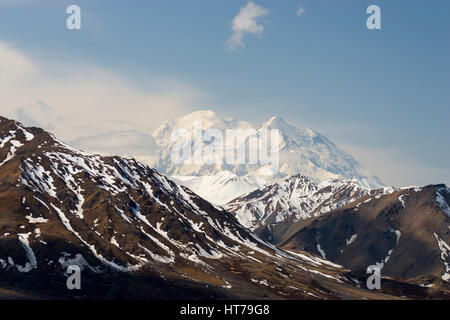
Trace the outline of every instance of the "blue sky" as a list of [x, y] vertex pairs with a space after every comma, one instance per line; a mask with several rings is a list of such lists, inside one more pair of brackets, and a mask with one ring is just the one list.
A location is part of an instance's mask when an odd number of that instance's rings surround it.
[[[114, 75], [114, 83], [126, 81], [128, 87], [143, 93], [158, 86], [158, 101], [167, 101], [161, 96], [177, 91], [174, 114], [201, 108], [210, 108], [223, 115], [258, 122], [266, 120], [276, 114], [295, 124], [311, 126], [350, 152], [372, 172], [388, 183], [400, 185], [450, 182], [449, 122], [450, 118], [450, 2], [445, 0], [421, 1], [302, 0], [298, 1], [253, 0], [255, 4], [269, 11], [258, 21], [265, 29], [258, 34], [248, 34], [243, 39], [245, 46], [230, 50], [227, 41], [232, 34], [232, 20], [249, 1], [227, 0], [170, 0], [124, 1], [115, 0], [61, 1], [0, 0], [0, 42], [11, 44], [15, 50], [48, 70], [47, 78], [58, 72], [58, 66], [90, 70], [94, 66]], [[66, 9], [69, 4], [79, 4], [82, 14], [82, 30], [69, 30], [65, 27]], [[372, 3], [381, 7], [382, 30], [367, 30], [366, 25], [366, 9]], [[153, 105], [140, 111], [144, 114], [165, 113]], [[306, 11], [298, 17], [296, 13], [300, 6]], [[166, 83], [170, 90], [163, 90]]]

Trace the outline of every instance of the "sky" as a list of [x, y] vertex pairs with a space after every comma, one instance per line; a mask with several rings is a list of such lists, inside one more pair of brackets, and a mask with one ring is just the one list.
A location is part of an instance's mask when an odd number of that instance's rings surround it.
[[[112, 128], [138, 128], [150, 132], [164, 120], [200, 109], [211, 109], [224, 116], [258, 123], [278, 115], [294, 125], [313, 127], [356, 157], [367, 169], [390, 185], [423, 185], [433, 183], [450, 183], [450, 122], [450, 0], [427, 1], [301, 0], [253, 0], [147, 0], [143, 1], [97, 0], [76, 1], [54, 0], [0, 0], [0, 114], [18, 117], [48, 128], [67, 140], [86, 134], [106, 132]], [[73, 3], [81, 8], [81, 30], [68, 30], [66, 8]], [[366, 25], [368, 5], [377, 4], [381, 10], [381, 30], [369, 30]]]

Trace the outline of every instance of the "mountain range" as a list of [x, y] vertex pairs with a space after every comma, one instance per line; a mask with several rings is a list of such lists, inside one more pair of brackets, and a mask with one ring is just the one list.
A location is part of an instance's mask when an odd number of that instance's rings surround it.
[[384, 275], [401, 279], [414, 279], [424, 277], [434, 277], [434, 281], [429, 281], [423, 285], [438, 287], [450, 280], [450, 209], [448, 205], [450, 201], [450, 189], [443, 185], [430, 185], [423, 187], [404, 188], [385, 195], [367, 195], [349, 204], [331, 212], [312, 219], [296, 222], [285, 228], [283, 237], [276, 242], [279, 246], [286, 249], [306, 250], [353, 270], [365, 270], [368, 265], [378, 265]]
[[[151, 134], [131, 130], [78, 138], [71, 143], [87, 151], [131, 156], [154, 168], [159, 172], [190, 188], [207, 200], [219, 205], [223, 205], [236, 198], [263, 186], [272, 184], [298, 174], [306, 175], [317, 182], [332, 179], [357, 179], [361, 185], [367, 188], [379, 188], [383, 186], [382, 181], [368, 172], [359, 162], [346, 152], [340, 149], [329, 139], [309, 127], [296, 127], [275, 116], [259, 125], [230, 118], [223, 118], [210, 110], [202, 110], [171, 120], [167, 120]], [[225, 160], [226, 155], [214, 153], [210, 156], [216, 160], [212, 163], [173, 163], [172, 154], [174, 146], [181, 143], [194, 147], [195, 123], [201, 123], [201, 134], [210, 129], [218, 130], [226, 137], [226, 130], [241, 130], [244, 136], [247, 130], [254, 130], [257, 134], [278, 130], [280, 139], [277, 151], [279, 155], [279, 168], [275, 171], [267, 165], [249, 164], [230, 164]], [[173, 134], [183, 129], [186, 134], [180, 139], [173, 139]], [[245, 136], [245, 147], [250, 148], [249, 136]], [[202, 150], [208, 146], [209, 141], [201, 141]], [[235, 144], [232, 153], [236, 152], [239, 144]]]
[[39, 128], [27, 128], [11, 120], [0, 118], [0, 249], [0, 287], [15, 291], [21, 297], [74, 297], [65, 285], [68, 265], [81, 266], [83, 287], [76, 297], [88, 298], [144, 298], [151, 299], [192, 297], [201, 298], [336, 298], [346, 296], [369, 297], [373, 294], [355, 286], [348, 270], [308, 253], [289, 254], [259, 239], [241, 225], [232, 214], [207, 202], [188, 189], [174, 183], [147, 166], [132, 159], [94, 155], [73, 148]]
[[[448, 299], [450, 292], [449, 278], [450, 190], [443, 185], [404, 189], [383, 188], [369, 189], [363, 179], [334, 178], [322, 181], [302, 175], [295, 175], [261, 187], [222, 206], [211, 203], [187, 187], [179, 184], [147, 165], [128, 157], [104, 156], [82, 151], [67, 144], [40, 128], [26, 127], [15, 121], [0, 117], [0, 295], [27, 298], [165, 299], [169, 298], [228, 299]], [[374, 292], [365, 287], [367, 276], [365, 270], [371, 263], [382, 267], [382, 287]], [[70, 291], [66, 286], [69, 265], [78, 265], [82, 270], [82, 290]], [[251, 181], [251, 175], [222, 170], [218, 172], [227, 180], [237, 177]]]
[[335, 179], [316, 182], [310, 178], [302, 175], [295, 175], [283, 181], [257, 189], [243, 196], [236, 198], [225, 205], [225, 208], [236, 216], [242, 225], [254, 231], [259, 228], [270, 228], [277, 224], [287, 222], [294, 222], [300, 220], [319, 216], [345, 205], [367, 195], [377, 195], [386, 194], [394, 191], [394, 188], [388, 187], [377, 189], [370, 189], [361, 185], [360, 181], [355, 179], [351, 180], [345, 180]]

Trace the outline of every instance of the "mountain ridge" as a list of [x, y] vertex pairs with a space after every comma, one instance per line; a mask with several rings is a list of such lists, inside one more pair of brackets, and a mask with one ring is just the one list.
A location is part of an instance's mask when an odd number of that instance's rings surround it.
[[[202, 121], [204, 130], [214, 128], [222, 131], [226, 129], [253, 129], [257, 131], [278, 129], [282, 138], [280, 149], [280, 177], [287, 177], [297, 174], [301, 174], [322, 180], [326, 178], [346, 178], [351, 179], [355, 178], [362, 179], [366, 177], [370, 183], [377, 185], [381, 182], [376, 178], [369, 178], [362, 167], [352, 156], [338, 148], [335, 144], [319, 133], [308, 127], [298, 128], [289, 124], [281, 118], [275, 116], [259, 125], [254, 126], [247, 122], [228, 118], [221, 118], [211, 110], [203, 110], [167, 121], [152, 134], [157, 142], [165, 147], [174, 143], [168, 139], [172, 132], [178, 129], [184, 129], [192, 133], [194, 121]], [[168, 175], [188, 175], [192, 176], [199, 175], [209, 175], [212, 171], [196, 171], [192, 169], [184, 172], [159, 162], [156, 168]], [[222, 165], [221, 170], [230, 170], [239, 176], [254, 174], [255, 170], [250, 167], [238, 170], [234, 167], [227, 167]], [[292, 160], [297, 157], [302, 160]], [[288, 156], [294, 152], [295, 156]], [[325, 157], [332, 157], [328, 161]]]
[[[419, 283], [383, 278], [383, 288], [375, 293], [363, 288], [367, 276], [353, 272], [314, 254], [291, 248], [287, 252], [261, 240], [241, 225], [233, 215], [201, 198], [187, 188], [178, 185], [147, 166], [134, 160], [116, 156], [106, 157], [90, 154], [72, 147], [39, 128], [27, 128], [14, 121], [0, 118], [0, 246], [0, 291], [33, 298], [106, 299], [297, 299], [396, 299], [403, 295], [412, 298], [446, 298], [447, 286], [431, 292]], [[69, 265], [78, 265], [82, 272], [82, 290], [74, 292], [66, 287]]]
[[450, 189], [443, 185], [430, 185], [423, 187], [404, 188], [385, 195], [367, 195], [354, 202], [321, 216], [299, 224], [290, 226], [293, 230], [277, 243], [284, 249], [293, 248], [319, 254], [336, 263], [341, 264], [353, 270], [363, 270], [369, 265], [376, 265], [380, 267], [383, 275], [404, 279], [425, 276], [433, 276], [448, 282], [450, 278], [450, 217], [447, 210], [450, 199]]
[[176, 184], [149, 167], [131, 159], [93, 155], [71, 147], [40, 128], [24, 128], [22, 124], [0, 117], [0, 215], [0, 284], [33, 295], [70, 298], [75, 294], [65, 287], [68, 265], [77, 265], [82, 269], [83, 289], [75, 295], [86, 298], [140, 298], [150, 299], [173, 298], [271, 298], [276, 299], [364, 297], [371, 297], [373, 293], [355, 287], [346, 269], [307, 253], [289, 254], [259, 239], [239, 224], [233, 215], [199, 197], [188, 189]]
[[[378, 178], [370, 175], [351, 155], [341, 150], [332, 142], [324, 136], [309, 127], [299, 128], [291, 125], [279, 117], [273, 117], [267, 121], [255, 126], [245, 121], [236, 120], [232, 118], [222, 118], [213, 111], [209, 110], [202, 110], [164, 122], [152, 135], [154, 139], [152, 143], [158, 146], [157, 156], [136, 157], [140, 160], [154, 167], [160, 172], [173, 178], [181, 184], [186, 186], [209, 201], [219, 205], [224, 205], [233, 199], [264, 186], [269, 185], [298, 174], [303, 174], [317, 181], [333, 179], [359, 179], [366, 188], [379, 188], [384, 185]], [[230, 164], [226, 161], [225, 152], [221, 154], [213, 153], [209, 156], [213, 163], [173, 163], [172, 152], [176, 144], [183, 143], [195, 151], [194, 132], [194, 125], [196, 121], [202, 125], [201, 131], [202, 137], [206, 129], [212, 129], [219, 130], [225, 138], [227, 129], [241, 130], [245, 137], [245, 148], [255, 148], [250, 142], [245, 130], [255, 130], [257, 136], [273, 129], [278, 130], [281, 138], [278, 150], [279, 156], [279, 171], [267, 165], [261, 164]], [[172, 133], [182, 130], [186, 136], [177, 141], [172, 141]], [[236, 176], [224, 180], [224, 171]], [[209, 146], [203, 141], [200, 145], [202, 150], [196, 152], [200, 152]], [[234, 182], [234, 187], [230, 187], [230, 181]]]
[[276, 224], [287, 222], [293, 222], [304, 219], [315, 217], [338, 208], [369, 194], [376, 195], [393, 192], [395, 188], [369, 189], [357, 179], [349, 180], [341, 180], [337, 179], [327, 180], [318, 183], [307, 177], [300, 174], [281, 181], [274, 184], [265, 186], [233, 200], [226, 204], [224, 208], [236, 215], [241, 224], [254, 231], [257, 229], [272, 227]]

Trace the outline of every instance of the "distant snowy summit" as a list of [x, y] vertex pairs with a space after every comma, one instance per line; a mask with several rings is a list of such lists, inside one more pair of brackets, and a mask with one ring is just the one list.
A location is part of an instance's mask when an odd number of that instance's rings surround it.
[[[201, 110], [165, 122], [151, 134], [137, 131], [118, 132], [96, 137], [80, 138], [73, 142], [77, 146], [91, 151], [130, 156], [153, 167], [161, 173], [174, 178], [178, 182], [188, 187], [206, 199], [217, 204], [223, 204], [265, 185], [269, 185], [299, 174], [309, 177], [317, 182], [333, 179], [357, 179], [362, 186], [369, 189], [383, 187], [381, 180], [372, 175], [352, 156], [338, 147], [327, 138], [309, 127], [296, 127], [276, 116], [258, 126], [246, 121], [221, 117], [211, 110]], [[252, 152], [256, 154], [270, 156], [271, 152], [277, 153], [277, 165], [248, 161]], [[191, 152], [190, 161], [174, 161], [174, 148]], [[226, 155], [237, 155], [242, 148], [246, 150], [246, 162], [230, 162]], [[245, 138], [239, 143], [227, 144], [228, 132], [241, 133]], [[251, 139], [255, 135], [259, 137], [267, 137], [266, 150], [261, 151], [261, 143]], [[266, 134], [275, 131], [279, 134], [277, 143], [272, 149], [272, 139]], [[222, 143], [223, 149], [218, 153], [216, 148], [211, 148], [214, 143]], [[211, 133], [220, 133], [222, 141], [216, 137], [212, 137]]]
[[[236, 198], [263, 186], [272, 184], [286, 178], [300, 174], [309, 177], [317, 182], [333, 179], [357, 179], [360, 185], [369, 189], [382, 187], [383, 183], [377, 177], [370, 175], [356, 159], [346, 152], [340, 149], [327, 138], [309, 127], [296, 127], [289, 124], [281, 118], [273, 117], [268, 121], [256, 126], [244, 121], [221, 117], [211, 110], [204, 110], [195, 112], [163, 123], [153, 134], [159, 155], [154, 162], [148, 162], [160, 172], [173, 177], [180, 183], [188, 187], [209, 201], [222, 205]], [[196, 163], [174, 163], [171, 155], [176, 144], [181, 142], [173, 139], [176, 132], [185, 129], [186, 137], [184, 143], [194, 146], [195, 142], [193, 138], [196, 133], [196, 123], [201, 123], [202, 134], [209, 130], [214, 129], [220, 131], [225, 137], [227, 130], [254, 132], [258, 134], [275, 130], [279, 131], [279, 141], [277, 149], [279, 160], [277, 171], [269, 165], [257, 165], [248, 163], [240, 164], [233, 164], [227, 163], [225, 154], [217, 154], [209, 155], [219, 161]], [[244, 148], [255, 148], [248, 136]], [[202, 150], [208, 147], [209, 140], [205, 139], [202, 143]], [[229, 147], [224, 142], [224, 150], [229, 152]], [[238, 147], [236, 143], [232, 152], [234, 153]], [[269, 140], [269, 154], [272, 146]]]
[[[196, 112], [165, 122], [154, 132], [153, 136], [159, 148], [160, 157], [153, 165], [159, 172], [172, 176], [211, 176], [223, 171], [229, 171], [238, 176], [263, 176], [272, 175], [276, 178], [284, 178], [299, 174], [303, 174], [319, 181], [330, 179], [357, 179], [363, 181], [368, 186], [379, 187], [383, 184], [378, 178], [371, 175], [365, 170], [359, 162], [346, 152], [340, 149], [332, 142], [324, 136], [308, 127], [301, 128], [290, 125], [281, 118], [274, 117], [258, 126], [254, 126], [248, 122], [227, 118], [222, 118], [210, 110]], [[175, 131], [181, 129], [189, 131], [191, 139], [194, 134], [194, 122], [202, 122], [202, 130], [216, 129], [221, 131], [225, 134], [225, 130], [246, 130], [253, 129], [257, 132], [275, 130], [280, 133], [280, 140], [278, 148], [279, 156], [279, 165], [278, 172], [273, 172], [266, 167], [249, 164], [231, 165], [225, 161], [221, 163], [207, 164], [174, 164], [170, 157], [173, 146], [180, 141], [173, 141], [172, 136]], [[208, 142], [203, 141], [203, 147], [207, 147]]]

